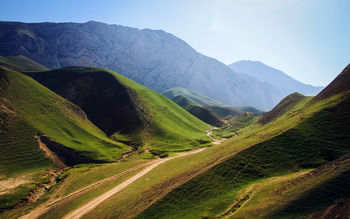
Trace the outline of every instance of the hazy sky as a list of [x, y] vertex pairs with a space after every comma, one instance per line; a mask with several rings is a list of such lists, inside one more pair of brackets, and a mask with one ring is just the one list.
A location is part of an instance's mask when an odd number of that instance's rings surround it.
[[258, 60], [281, 70], [302, 82], [317, 85], [327, 85], [350, 61], [350, 0], [142, 0], [16, 0], [1, 0], [0, 20], [12, 21], [39, 22], [49, 21], [54, 22], [85, 22], [91, 20], [140, 28], [162, 29], [181, 38], [202, 54], [215, 58], [227, 64], [241, 60]]

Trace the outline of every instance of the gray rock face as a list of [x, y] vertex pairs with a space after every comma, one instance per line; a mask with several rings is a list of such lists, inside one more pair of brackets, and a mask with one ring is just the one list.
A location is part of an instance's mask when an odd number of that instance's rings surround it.
[[214, 59], [200, 54], [179, 38], [160, 30], [138, 29], [115, 25], [109, 25], [97, 22], [77, 23], [36, 23], [0, 22], [0, 55], [5, 56], [24, 55], [49, 68], [56, 68], [70, 66], [92, 66], [106, 68], [117, 72], [147, 87], [159, 92], [174, 87], [183, 87], [204, 95], [231, 106], [252, 106], [264, 110], [269, 110], [284, 97], [271, 83], [262, 82], [253, 77], [249, 78], [236, 73], [224, 64]]
[[232, 64], [228, 66], [237, 73], [240, 73], [243, 78], [248, 76], [256, 79], [262, 82], [270, 83], [271, 85], [279, 90], [276, 94], [279, 94], [275, 97], [279, 100], [280, 96], [284, 97], [294, 92], [298, 92], [304, 95], [310, 96], [314, 96], [320, 92], [324, 88], [320, 86], [316, 87], [311, 85], [304, 84], [294, 79], [283, 72], [257, 61], [250, 61], [246, 60], [244, 61], [240, 61]]

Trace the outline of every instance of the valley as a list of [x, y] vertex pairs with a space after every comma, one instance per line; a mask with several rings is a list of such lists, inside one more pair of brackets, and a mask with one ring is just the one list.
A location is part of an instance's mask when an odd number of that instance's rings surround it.
[[[193, 48], [183, 40], [163, 30], [141, 29], [93, 21], [83, 22], [52, 22], [30, 23], [14, 21], [0, 21], [0, 218], [38, 219], [121, 218], [149, 219], [168, 218], [245, 218], [291, 219], [298, 218], [350, 218], [350, 63], [326, 86], [314, 86], [299, 81], [282, 71], [258, 61], [244, 60], [232, 62], [233, 51], [228, 65], [202, 54]], [[286, 68], [295, 65], [312, 74], [298, 78], [310, 78], [319, 84], [322, 67], [310, 64], [316, 57], [297, 63], [302, 52], [291, 54], [288, 60], [284, 55], [285, 51], [279, 48], [278, 52], [265, 48], [263, 60], [273, 60]], [[218, 49], [225, 37], [209, 38], [203, 35], [199, 42], [210, 39], [209, 49]], [[246, 50], [248, 54], [263, 47], [263, 39]], [[222, 26], [211, 24], [211, 30], [217, 33], [225, 31]], [[194, 34], [202, 28], [192, 28], [190, 21], [187, 28], [181, 23], [179, 31], [190, 27]], [[256, 37], [255, 32], [243, 41]], [[241, 48], [227, 46], [226, 50]], [[330, 59], [328, 67], [336, 64]], [[316, 48], [310, 47], [308, 53]]]

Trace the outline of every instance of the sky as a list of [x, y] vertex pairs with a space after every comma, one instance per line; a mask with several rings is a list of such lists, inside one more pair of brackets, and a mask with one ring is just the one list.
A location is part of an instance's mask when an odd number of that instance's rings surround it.
[[5, 21], [40, 22], [86, 22], [91, 20], [139, 28], [161, 29], [182, 39], [199, 52], [227, 64], [242, 60], [249, 60], [260, 61], [275, 68], [279, 69], [298, 80], [307, 84], [327, 86], [350, 62], [350, 0], [141, 0], [21, 0], [1, 0], [0, 20]]

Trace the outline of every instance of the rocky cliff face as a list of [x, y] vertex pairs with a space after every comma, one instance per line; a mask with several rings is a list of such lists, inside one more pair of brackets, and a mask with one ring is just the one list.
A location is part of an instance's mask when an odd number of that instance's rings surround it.
[[249, 105], [264, 110], [270, 109], [283, 98], [278, 89], [268, 83], [252, 78], [243, 77], [233, 71], [226, 65], [212, 58], [207, 57], [197, 52], [182, 40], [164, 31], [145, 29], [141, 30], [133, 28], [96, 22], [78, 23], [35, 23], [31, 24], [12, 22], [0, 22], [0, 55], [7, 56], [12, 55], [24, 55], [49, 68], [56, 68], [70, 66], [92, 66], [110, 69], [126, 76], [133, 80], [159, 92], [174, 87], [183, 87], [214, 99], [228, 105], [236, 106]]

